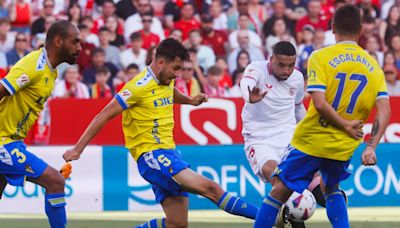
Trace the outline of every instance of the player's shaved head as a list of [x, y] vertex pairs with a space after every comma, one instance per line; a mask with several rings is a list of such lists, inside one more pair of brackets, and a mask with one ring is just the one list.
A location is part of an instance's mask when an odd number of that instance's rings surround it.
[[281, 41], [277, 43], [276, 43], [273, 48], [273, 55], [280, 55], [291, 56], [295, 56], [296, 54], [296, 50], [294, 46], [290, 42], [286, 41]]
[[75, 27], [71, 22], [64, 20], [59, 20], [51, 25], [47, 33], [46, 39], [46, 43], [50, 43], [53, 42], [55, 37], [59, 36], [63, 39], [66, 39], [71, 33], [71, 29], [74, 29]]
[[333, 24], [334, 32], [341, 35], [357, 35], [361, 32], [362, 26], [362, 22], [360, 10], [357, 6], [351, 4], [347, 4], [340, 7], [337, 10], [334, 15], [333, 20]]

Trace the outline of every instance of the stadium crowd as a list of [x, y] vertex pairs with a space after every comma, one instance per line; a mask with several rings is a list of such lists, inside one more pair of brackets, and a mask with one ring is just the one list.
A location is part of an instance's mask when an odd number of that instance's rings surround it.
[[191, 62], [185, 63], [181, 77], [176, 80], [176, 86], [185, 93], [192, 96], [202, 91], [212, 97], [240, 97], [239, 83], [245, 67], [252, 61], [268, 58], [275, 43], [284, 40], [289, 41], [295, 45], [298, 55], [297, 68], [306, 76], [308, 58], [313, 51], [334, 43], [334, 36], [330, 27], [330, 22], [335, 9], [346, 2], [351, 2], [358, 5], [363, 15], [363, 32], [358, 44], [375, 57], [385, 72], [389, 94], [393, 96], [400, 95], [400, 0], [397, 0], [335, 0], [211, 0], [207, 1], [193, 0], [68, 0], [0, 0], [0, 78], [5, 76], [7, 72], [21, 57], [43, 45], [49, 25], [58, 19], [67, 19], [77, 26], [81, 32], [82, 40], [82, 50], [75, 66], [63, 65], [59, 67], [59, 78], [54, 93], [54, 97], [87, 98], [110, 98], [127, 82], [151, 62], [157, 44], [168, 36], [183, 42], [190, 52]]

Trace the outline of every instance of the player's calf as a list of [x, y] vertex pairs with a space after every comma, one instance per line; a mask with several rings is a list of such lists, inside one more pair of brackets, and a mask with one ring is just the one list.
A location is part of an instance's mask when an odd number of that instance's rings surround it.
[[327, 193], [326, 198], [326, 211], [333, 228], [345, 228], [349, 227], [349, 223], [345, 198], [342, 191], [339, 189], [335, 189], [337, 190], [330, 191]]

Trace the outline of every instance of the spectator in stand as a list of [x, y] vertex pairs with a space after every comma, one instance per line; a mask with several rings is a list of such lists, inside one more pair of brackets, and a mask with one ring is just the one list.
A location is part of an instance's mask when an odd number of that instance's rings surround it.
[[166, 28], [171, 29], [173, 28], [174, 24], [175, 21], [176, 23], [179, 19], [180, 21], [180, 12], [182, 7], [185, 3], [189, 3], [193, 5], [194, 5], [194, 1], [192, 0], [168, 0], [164, 6], [163, 12], [164, 20], [164, 24]]
[[248, 4], [249, 10], [249, 15], [252, 15], [249, 17], [253, 19], [256, 26], [256, 29], [257, 33], [261, 34], [261, 29], [263, 24], [266, 20], [268, 17], [266, 9], [264, 5], [263, 6], [263, 1], [257, 0], [249, 0], [249, 6]]
[[[115, 15], [116, 9], [113, 0], [103, 0], [102, 5], [102, 15], [95, 20], [92, 28], [91, 31], [94, 34], [98, 34], [98, 30], [102, 27], [105, 26], [106, 21], [108, 17]], [[119, 35], [123, 35], [124, 33], [124, 29], [123, 31], [124, 25], [124, 21], [121, 19], [118, 20], [117, 32]]]
[[242, 50], [238, 53], [236, 62], [237, 64], [237, 69], [244, 68], [245, 68], [251, 63], [250, 58], [250, 57], [249, 53], [245, 50]]
[[181, 76], [179, 77], [175, 80], [175, 87], [180, 91], [187, 96], [189, 96], [193, 97], [200, 93], [201, 92], [201, 88], [199, 83], [197, 79], [195, 78], [194, 73], [194, 67], [192, 62], [185, 62], [183, 66]]
[[233, 31], [238, 29], [238, 24], [239, 16], [245, 14], [249, 15], [251, 24], [249, 23], [247, 28], [245, 29], [249, 29], [255, 32], [257, 32], [257, 24], [253, 22], [255, 21], [249, 14], [249, 7], [248, 0], [237, 0], [236, 3], [236, 8], [233, 8], [229, 14], [228, 12], [228, 31]]
[[8, 66], [9, 69], [23, 57], [29, 53], [29, 45], [27, 35], [24, 33], [19, 33], [16, 35], [15, 42], [15, 46], [13, 49], [6, 53], [7, 62]]
[[95, 83], [96, 77], [96, 73], [97, 69], [103, 67], [107, 68], [107, 69], [110, 74], [110, 76], [107, 82], [110, 87], [113, 88], [113, 80], [118, 73], [118, 70], [116, 66], [110, 62], [106, 62], [105, 53], [103, 49], [99, 48], [95, 48], [92, 52], [91, 65], [84, 70], [83, 73], [83, 81], [88, 87], [92, 87], [90, 86]]
[[61, 80], [57, 81], [53, 92], [53, 97], [65, 98], [69, 98], [86, 99], [90, 98], [88, 87], [83, 83], [80, 80], [81, 76], [79, 74], [79, 67], [76, 65], [70, 65], [64, 72]]
[[213, 2], [212, 0], [209, 9], [209, 13], [210, 15], [213, 19], [213, 29], [217, 30], [221, 30], [225, 31], [228, 29], [228, 25], [227, 24], [228, 20], [227, 16], [223, 10], [221, 1], [217, 0], [214, 0]]
[[222, 57], [218, 57], [220, 58], [217, 58], [216, 63], [215, 65], [220, 68], [223, 72], [222, 78], [219, 82], [220, 86], [221, 86], [226, 89], [232, 87], [233, 83], [232, 84], [232, 79], [229, 73], [229, 70], [226, 59]]
[[284, 20], [282, 19], [277, 19], [276, 21], [275, 19], [275, 23], [273, 26], [273, 30], [272, 34], [267, 37], [266, 42], [266, 49], [269, 55], [273, 54], [272, 53], [272, 48], [277, 42], [284, 41], [288, 41], [293, 44], [294, 47], [297, 47], [295, 39], [291, 35]]
[[95, 82], [90, 88], [91, 99], [92, 98], [105, 98], [109, 99], [113, 97], [113, 92], [111, 88], [108, 84], [107, 82], [110, 81], [110, 76], [111, 76], [110, 72], [108, 68], [104, 66], [103, 66], [96, 68], [95, 75]]
[[35, 20], [32, 24], [31, 29], [31, 35], [33, 38], [36, 34], [45, 32], [45, 18], [47, 17], [54, 16], [54, 8], [55, 4], [54, 0], [44, 0], [43, 3], [43, 9], [40, 17]]
[[226, 94], [226, 97], [236, 98], [240, 98], [242, 97], [242, 93], [240, 87], [240, 81], [242, 80], [245, 68], [238, 68], [233, 72], [232, 79], [233, 80], [235, 84], [230, 88], [229, 89]]
[[385, 45], [387, 46], [389, 45], [390, 37], [394, 34], [400, 32], [400, 6], [396, 5], [395, 5], [390, 8], [388, 17], [383, 21], [380, 23], [379, 30], [379, 34], [380, 38], [384, 40]]
[[[124, 27], [124, 36], [126, 41], [128, 41], [131, 34], [135, 32], [137, 32], [143, 29], [143, 26], [142, 15], [149, 12], [153, 12], [149, 0], [137, 0], [137, 13], [128, 17], [125, 22]], [[161, 40], [165, 39], [165, 36], [164, 31], [162, 25], [160, 21], [157, 17], [153, 17], [152, 19], [151, 28], [151, 32], [157, 34]]]
[[382, 1], [383, 3], [381, 7], [380, 16], [381, 21], [384, 21], [387, 17], [388, 19], [390, 8], [393, 6], [400, 6], [400, 0], [385, 0], [387, 1]]
[[393, 64], [396, 65], [396, 56], [394, 52], [395, 51], [390, 50], [386, 52], [385, 52], [384, 56], [384, 60], [383, 65], [389, 65]]
[[395, 65], [391, 64], [389, 65], [385, 65], [383, 68], [384, 73], [387, 86], [387, 89], [389, 96], [400, 96], [400, 81], [397, 79], [398, 71]]
[[155, 58], [156, 50], [157, 46], [154, 46], [150, 47], [147, 51], [147, 52], [145, 64], [147, 66], [149, 66], [154, 59]]
[[189, 34], [188, 44], [188, 48], [193, 48], [198, 51], [197, 52], [197, 63], [206, 73], [208, 68], [214, 65], [215, 65], [216, 57], [214, 52], [210, 47], [203, 45], [202, 44], [202, 38], [199, 30], [191, 30]]
[[47, 32], [51, 25], [56, 22], [56, 18], [53, 16], [46, 16], [45, 18], [45, 22], [44, 27], [45, 25], [45, 30], [42, 32], [38, 33], [34, 36], [32, 38], [31, 44], [34, 49], [38, 49], [39, 48], [43, 45], [44, 45], [46, 38]]
[[213, 66], [208, 69], [208, 71], [206, 79], [203, 83], [204, 92], [210, 97], [218, 97], [220, 98], [225, 97], [225, 88], [219, 85], [219, 82], [222, 78], [223, 72], [220, 68], [216, 66]]
[[201, 18], [201, 26], [202, 44], [203, 44], [212, 48], [215, 53], [216, 57], [225, 57], [227, 53], [228, 48], [229, 50], [228, 38], [225, 31], [216, 30], [212, 28], [213, 24], [213, 19], [210, 15], [206, 14], [204, 14]]
[[10, 27], [11, 29], [10, 22], [7, 18], [3, 18], [1, 19], [0, 20], [0, 52], [1, 52], [5, 53], [13, 49], [15, 42], [15, 36], [13, 32], [10, 32]]
[[138, 0], [120, 0], [116, 5], [116, 12], [117, 16], [125, 20], [130, 16], [135, 14], [137, 12], [136, 7], [136, 1]]
[[[65, 10], [67, 6], [68, 1], [62, 0], [54, 0], [54, 11], [53, 9], [54, 15], [56, 15], [65, 14]], [[37, 2], [38, 8], [39, 10], [43, 10], [44, 6], [44, 1], [46, 0], [38, 0]], [[75, 0], [70, 0], [70, 2], [77, 1]]]
[[91, 57], [93, 49], [95, 49], [95, 46], [92, 44], [87, 42], [86, 40], [87, 36], [90, 32], [89, 28], [85, 25], [83, 24], [78, 25], [78, 27], [80, 31], [81, 37], [81, 48], [82, 48], [77, 58], [76, 63], [79, 65], [80, 73], [82, 73], [84, 69], [90, 66], [91, 62]]
[[[303, 39], [300, 44], [300, 45], [297, 46], [297, 54], [298, 52], [297, 58], [297, 62], [296, 60], [297, 65], [295, 65], [299, 68], [300, 68], [299, 64], [301, 56], [301, 54], [303, 51], [305, 47], [312, 45], [314, 38], [315, 34], [315, 30], [313, 26], [309, 25], [307, 25], [303, 27]], [[324, 42], [324, 47], [325, 45], [325, 40]], [[326, 36], [325, 39], [326, 41]]]
[[[6, 73], [7, 74], [8, 65], [7, 60], [5, 53], [1, 52], [0, 53], [0, 75], [4, 74], [3, 73], [4, 70]], [[0, 78], [2, 78], [1, 76]]]
[[367, 16], [363, 18], [362, 28], [362, 32], [359, 38], [358, 44], [363, 48], [364, 48], [365, 50], [367, 41], [370, 36], [373, 36], [377, 38], [379, 45], [379, 49], [382, 50], [382, 45], [381, 47], [382, 41], [377, 32], [377, 27], [375, 22], [375, 18], [374, 18], [371, 16]]
[[90, 43], [97, 47], [99, 46], [99, 40], [97, 35], [91, 32], [93, 29], [94, 24], [93, 20], [91, 16], [83, 16], [81, 22], [82, 24], [86, 25], [87, 29], [82, 30], [81, 33], [85, 33], [85, 38], [86, 42]]
[[287, 8], [286, 13], [287, 16], [291, 19], [295, 21], [297, 21], [306, 16], [307, 14], [307, 3], [309, 3], [309, 1], [305, 0], [285, 0], [285, 4]]
[[103, 27], [99, 29], [98, 35], [100, 44], [100, 48], [104, 49], [105, 55], [105, 61], [113, 63], [118, 69], [121, 69], [120, 52], [119, 48], [116, 47], [109, 44], [110, 38], [110, 32], [108, 28], [107, 27]]
[[244, 30], [240, 30], [237, 34], [238, 38], [239, 47], [236, 48], [232, 50], [228, 57], [228, 64], [230, 73], [232, 73], [237, 67], [236, 60], [237, 62], [237, 57], [240, 51], [245, 50], [249, 53], [251, 62], [254, 61], [260, 60], [264, 60], [265, 58], [263, 52], [258, 48], [251, 45], [249, 41], [249, 37], [248, 32]]
[[73, 1], [71, 1], [68, 10], [68, 20], [73, 24], [76, 26], [78, 26], [80, 22], [82, 15], [82, 10], [80, 6], [77, 2]]
[[366, 51], [371, 55], [375, 56], [378, 63], [381, 67], [383, 66], [383, 62], [384, 56], [383, 51], [382, 53], [379, 49], [379, 44], [377, 38], [374, 36], [370, 36], [367, 40], [366, 47]]
[[151, 27], [153, 18], [154, 18], [152, 13], [151, 12], [147, 12], [141, 15], [141, 19], [143, 24], [143, 29], [139, 31], [141, 35], [143, 41], [142, 48], [146, 49], [146, 50], [150, 48], [151, 47], [156, 46], [158, 45], [160, 41], [160, 37], [156, 34], [152, 32], [151, 31]]
[[129, 64], [134, 63], [138, 65], [141, 72], [146, 66], [145, 63], [147, 52], [146, 50], [142, 48], [142, 43], [143, 41], [141, 36], [139, 32], [136, 32], [131, 34], [130, 38], [131, 44], [131, 48], [127, 49], [120, 54], [120, 58], [123, 68], [126, 68]]
[[263, 24], [262, 31], [265, 38], [271, 35], [273, 26], [274, 25], [276, 20], [279, 19], [283, 19], [288, 29], [292, 35], [293, 36], [295, 35], [294, 31], [295, 21], [290, 19], [289, 18], [285, 13], [286, 9], [285, 2], [282, 0], [278, 0], [273, 3], [273, 15]]
[[327, 31], [328, 29], [328, 21], [322, 19], [320, 14], [321, 10], [321, 4], [320, 0], [311, 0], [308, 2], [307, 9], [307, 15], [298, 20], [295, 31], [296, 31], [296, 39], [299, 43], [303, 38], [302, 39], [303, 34], [302, 31], [304, 26], [310, 24], [308, 25], [312, 25], [315, 29], [316, 30], [320, 30]]
[[236, 30], [230, 33], [229, 38], [229, 43], [231, 48], [233, 49], [238, 47], [239, 46], [238, 41], [238, 32], [242, 30], [243, 31], [247, 31], [247, 33], [249, 37], [249, 41], [251, 45], [257, 47], [261, 48], [262, 46], [262, 42], [260, 36], [255, 32], [247, 28], [250, 23], [249, 13], [243, 14], [239, 15], [238, 24], [238, 30]]
[[195, 18], [194, 13], [195, 13], [193, 4], [187, 3], [186, 3], [182, 6], [181, 11], [181, 16], [180, 20], [174, 23], [174, 28], [182, 31], [182, 40], [184, 41], [188, 38], [190, 30], [196, 30], [201, 28], [200, 22]]
[[177, 29], [172, 29], [169, 35], [169, 38], [175, 38], [173, 39], [180, 41], [178, 42], [182, 42], [182, 38], [183, 34], [181, 30]]
[[395, 64], [398, 70], [400, 69], [400, 34], [397, 34], [393, 35], [390, 41], [389, 50], [393, 51], [395, 55]]
[[324, 47], [325, 36], [325, 32], [322, 30], [317, 30], [314, 35], [313, 40], [311, 45], [305, 46], [299, 56], [299, 71], [303, 73], [303, 75], [307, 75], [307, 72], [308, 60], [312, 52], [321, 48]]
[[125, 41], [124, 37], [117, 32], [118, 26], [118, 20], [117, 16], [113, 15], [113, 16], [108, 17], [106, 21], [106, 27], [109, 29], [110, 33], [110, 45], [118, 47], [119, 49], [123, 49], [125, 45]]
[[115, 85], [116, 83], [115, 90], [115, 94], [119, 92], [125, 85], [125, 84], [131, 80], [137, 75], [140, 73], [139, 68], [137, 64], [132, 63], [126, 68], [122, 74], [119, 74], [117, 80], [115, 80]]
[[373, 4], [371, 0], [359, 0], [357, 4], [357, 5], [360, 9], [363, 17], [370, 16], [374, 18], [379, 18], [380, 16], [380, 12], [379, 7]]
[[31, 8], [29, 3], [24, 0], [13, 0], [11, 2], [9, 11], [10, 19], [12, 27], [12, 31], [20, 32], [25, 33], [29, 33], [30, 31], [30, 25], [32, 18], [32, 13]]
[[9, 9], [7, 0], [0, 0], [0, 19], [4, 19], [2, 18], [8, 19], [9, 17]]

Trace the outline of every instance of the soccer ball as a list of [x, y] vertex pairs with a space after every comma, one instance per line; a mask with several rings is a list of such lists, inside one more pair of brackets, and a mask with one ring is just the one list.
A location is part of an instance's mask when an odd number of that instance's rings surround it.
[[290, 220], [300, 222], [304, 221], [308, 219], [312, 216], [315, 211], [317, 203], [315, 198], [311, 192], [309, 190], [305, 189], [302, 194], [301, 194], [297, 192], [293, 192], [286, 204], [288, 206], [290, 215], [289, 218]]

